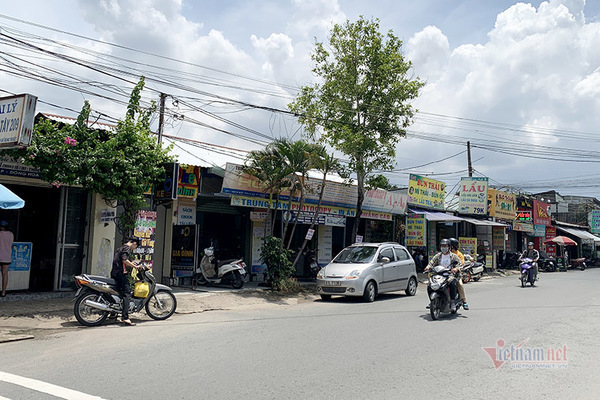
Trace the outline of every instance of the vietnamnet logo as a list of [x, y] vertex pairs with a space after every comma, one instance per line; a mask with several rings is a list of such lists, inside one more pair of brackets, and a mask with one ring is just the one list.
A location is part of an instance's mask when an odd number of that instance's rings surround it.
[[510, 364], [512, 368], [546, 369], [561, 368], [567, 368], [568, 364], [567, 355], [567, 345], [557, 348], [529, 347], [525, 345], [529, 338], [517, 345], [507, 345], [503, 339], [498, 339], [496, 347], [481, 347], [491, 359], [496, 370], [505, 364]]

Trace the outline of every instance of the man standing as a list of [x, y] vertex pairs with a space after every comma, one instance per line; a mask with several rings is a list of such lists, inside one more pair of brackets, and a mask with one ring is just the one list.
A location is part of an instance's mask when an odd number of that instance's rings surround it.
[[129, 253], [137, 248], [140, 243], [140, 238], [132, 237], [121, 247], [116, 250], [113, 260], [111, 274], [111, 278], [115, 280], [118, 290], [120, 291], [123, 298], [123, 302], [122, 323], [132, 326], [136, 325], [129, 318], [129, 310], [131, 298], [131, 289], [127, 274], [127, 267], [139, 269], [142, 267], [135, 264], [130, 260]]

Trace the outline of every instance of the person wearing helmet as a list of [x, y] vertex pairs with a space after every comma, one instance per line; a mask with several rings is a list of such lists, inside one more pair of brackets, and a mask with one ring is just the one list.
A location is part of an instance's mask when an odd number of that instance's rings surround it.
[[[465, 262], [465, 258], [463, 254], [459, 249], [459, 241], [455, 238], [450, 238], [449, 240], [452, 253], [456, 254], [461, 260], [460, 269], [464, 268]], [[469, 310], [469, 306], [467, 302], [466, 295], [464, 288], [463, 281], [462, 283], [462, 278], [458, 278], [456, 283], [458, 292], [463, 301], [463, 306], [464, 310]]]
[[[460, 258], [455, 254], [450, 251], [450, 241], [447, 239], [442, 239], [440, 242], [440, 252], [433, 256], [424, 271], [425, 272], [429, 271], [432, 268], [439, 265], [446, 267], [448, 267], [454, 262], [460, 266], [461, 262]], [[451, 310], [456, 310], [455, 301], [457, 290], [457, 279], [452, 279], [450, 283]], [[455, 274], [460, 270], [459, 267], [454, 267], [451, 271]]]
[[539, 258], [539, 251], [534, 248], [534, 244], [533, 242], [529, 242], [527, 247], [528, 247], [518, 259], [517, 261], [521, 261], [522, 258], [529, 258], [533, 260], [533, 264], [532, 265], [534, 272], [535, 280], [539, 280], [538, 275], [538, 266], [537, 262]]

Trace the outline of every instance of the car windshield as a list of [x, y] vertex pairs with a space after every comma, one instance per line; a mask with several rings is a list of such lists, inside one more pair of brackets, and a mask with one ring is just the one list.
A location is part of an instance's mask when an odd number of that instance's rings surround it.
[[372, 261], [377, 250], [377, 247], [371, 247], [363, 246], [361, 247], [351, 247], [345, 249], [337, 255], [333, 261], [333, 263], [368, 263]]

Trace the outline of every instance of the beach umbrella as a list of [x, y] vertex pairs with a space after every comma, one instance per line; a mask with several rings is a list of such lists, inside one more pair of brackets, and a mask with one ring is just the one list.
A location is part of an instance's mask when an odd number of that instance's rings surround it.
[[546, 244], [557, 244], [563, 246], [577, 245], [577, 243], [571, 239], [565, 236], [557, 236], [544, 242]]
[[18, 209], [23, 208], [25, 204], [24, 200], [19, 197], [7, 188], [4, 185], [0, 184], [0, 209]]

